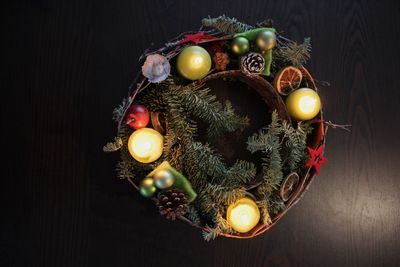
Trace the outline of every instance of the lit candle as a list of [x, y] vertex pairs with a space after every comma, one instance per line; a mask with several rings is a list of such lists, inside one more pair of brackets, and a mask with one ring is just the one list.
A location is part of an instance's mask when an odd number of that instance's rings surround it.
[[321, 102], [317, 92], [311, 89], [307, 88], [302, 88], [292, 92], [286, 99], [286, 106], [288, 111], [292, 118], [300, 121], [309, 120], [315, 117], [319, 113], [321, 106]]
[[238, 232], [243, 233], [247, 233], [257, 225], [260, 219], [260, 213], [256, 203], [251, 199], [246, 197], [241, 199], [240, 199], [229, 206], [227, 212], [227, 220], [230, 224], [232, 228]]
[[190, 46], [185, 48], [184, 48], [177, 58], [177, 68], [180, 74], [184, 77], [190, 80], [197, 80], [205, 77], [208, 73], [211, 67], [212, 62], [209, 53], [203, 48], [199, 46]]
[[149, 163], [154, 161], [158, 159], [162, 155], [163, 149], [163, 136], [158, 132], [150, 128], [142, 128], [133, 132], [129, 138], [128, 143], [128, 149], [133, 158], [138, 161], [144, 163]]

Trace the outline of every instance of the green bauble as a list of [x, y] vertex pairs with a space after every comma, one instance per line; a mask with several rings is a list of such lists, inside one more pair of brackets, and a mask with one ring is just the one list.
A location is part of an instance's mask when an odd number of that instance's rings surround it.
[[263, 51], [267, 51], [270, 50], [276, 46], [276, 34], [272, 31], [266, 30], [261, 32], [260, 32], [256, 40], [256, 43], [259, 49]]
[[148, 177], [141, 181], [139, 191], [141, 195], [148, 198], [152, 197], [155, 193], [157, 189], [156, 188], [154, 185], [154, 181], [152, 178]]
[[244, 37], [237, 37], [233, 39], [231, 45], [231, 49], [233, 52], [234, 53], [238, 55], [241, 55], [249, 51], [250, 45], [248, 39]]
[[172, 186], [175, 180], [174, 176], [172, 174], [169, 170], [163, 169], [164, 170], [160, 170], [154, 174], [153, 178], [155, 186], [160, 189], [164, 189]]
[[181, 75], [187, 79], [192, 80], [198, 80], [203, 78], [207, 75], [211, 68], [212, 62], [211, 57], [207, 51], [203, 47], [197, 46], [188, 46], [183, 49], [179, 55], [177, 59], [177, 64], [176, 66], [178, 71]]

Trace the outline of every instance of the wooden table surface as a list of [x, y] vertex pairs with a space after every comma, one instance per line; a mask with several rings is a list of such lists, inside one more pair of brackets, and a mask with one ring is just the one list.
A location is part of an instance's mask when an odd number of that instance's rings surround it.
[[[0, 266], [281, 266], [400, 266], [400, 162], [399, 158], [400, 144], [400, 2], [371, 0], [309, 1], [210, 1], [160, 1], [94, 1], [74, 0], [66, 1], [11, 1], [2, 7], [1, 91], [2, 149]], [[251, 240], [232, 240], [221, 238], [209, 243], [203, 241], [199, 231], [181, 222], [169, 222], [160, 217], [153, 205], [141, 197], [124, 181], [116, 179], [114, 168], [119, 155], [103, 154], [102, 146], [113, 138], [117, 127], [111, 119], [111, 111], [124, 97], [138, 67], [137, 60], [142, 51], [153, 42], [156, 47], [183, 31], [198, 29], [202, 17], [225, 14], [253, 24], [266, 18], [274, 18], [275, 26], [292, 39], [300, 41], [305, 36], [311, 36], [314, 56], [307, 66], [317, 79], [331, 82], [331, 87], [320, 87], [326, 118], [337, 123], [353, 124], [352, 133], [336, 130], [329, 131], [326, 153], [329, 160], [304, 197], [270, 232]]]

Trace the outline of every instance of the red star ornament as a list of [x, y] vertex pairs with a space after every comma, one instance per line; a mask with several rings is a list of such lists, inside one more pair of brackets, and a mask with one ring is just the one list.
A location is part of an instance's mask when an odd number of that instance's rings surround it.
[[192, 34], [184, 35], [184, 39], [183, 39], [178, 43], [181, 45], [187, 43], [192, 42], [197, 45], [198, 44], [199, 44], [201, 40], [207, 39], [211, 39], [214, 38], [213, 36], [209, 35], [207, 35], [203, 32], [199, 32], [195, 34]]
[[315, 150], [309, 147], [307, 147], [307, 150], [310, 156], [310, 158], [306, 164], [305, 166], [308, 167], [314, 166], [312, 167], [314, 167], [317, 174], [320, 172], [320, 166], [328, 162], [327, 158], [323, 156], [323, 153], [325, 145], [324, 144]]

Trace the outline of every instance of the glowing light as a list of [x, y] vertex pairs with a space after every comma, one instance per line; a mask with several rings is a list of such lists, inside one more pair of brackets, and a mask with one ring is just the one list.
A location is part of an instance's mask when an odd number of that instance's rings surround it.
[[308, 114], [313, 112], [315, 109], [315, 108], [317, 101], [316, 99], [310, 96], [304, 96], [300, 98], [299, 103], [299, 107], [301, 111]]
[[181, 75], [187, 79], [192, 80], [196, 80], [204, 78], [207, 75], [211, 68], [212, 62], [210, 54], [203, 47], [197, 46], [189, 46], [184, 48], [178, 56], [176, 66], [178, 71]]
[[198, 65], [202, 64], [203, 60], [203, 58], [201, 57], [196, 56], [195, 58], [194, 56], [193, 63], [194, 65]]
[[158, 159], [162, 155], [163, 147], [163, 136], [155, 130], [148, 128], [142, 128], [132, 133], [129, 139], [128, 144], [128, 148], [130, 153], [134, 159], [140, 162], [145, 163], [149, 163], [154, 161]]
[[258, 208], [256, 204], [252, 199], [248, 198], [242, 198], [228, 207], [227, 214], [227, 219], [233, 229], [241, 233], [245, 233], [248, 232], [256, 226], [259, 221], [260, 217], [260, 213]]
[[309, 88], [302, 88], [292, 92], [286, 99], [286, 106], [288, 111], [292, 118], [301, 121], [313, 119], [320, 111], [321, 105], [320, 99], [316, 91]]

